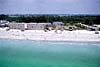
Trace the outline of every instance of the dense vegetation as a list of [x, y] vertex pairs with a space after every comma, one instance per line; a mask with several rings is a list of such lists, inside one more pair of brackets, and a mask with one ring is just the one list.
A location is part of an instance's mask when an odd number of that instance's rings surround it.
[[90, 25], [95, 24], [100, 24], [100, 15], [73, 15], [67, 16], [53, 15], [36, 15], [26, 16], [24, 15], [16, 16], [2, 15], [4, 14], [0, 15], [0, 20], [6, 20], [10, 21], [23, 22], [27, 23], [34, 22], [40, 23], [43, 22], [48, 22], [53, 23], [55, 21], [61, 21], [65, 23], [66, 24], [67, 23], [71, 23], [71, 24], [75, 23], [79, 23], [79, 22]]

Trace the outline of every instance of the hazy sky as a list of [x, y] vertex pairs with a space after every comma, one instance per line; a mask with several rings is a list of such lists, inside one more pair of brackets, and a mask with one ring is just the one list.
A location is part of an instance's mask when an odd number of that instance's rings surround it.
[[100, 0], [0, 0], [0, 14], [100, 14]]

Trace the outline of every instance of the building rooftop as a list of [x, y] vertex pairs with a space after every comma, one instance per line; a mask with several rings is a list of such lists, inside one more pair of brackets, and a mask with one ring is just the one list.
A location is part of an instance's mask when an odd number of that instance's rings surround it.
[[58, 22], [53, 22], [53, 24], [65, 24], [62, 22], [56, 21]]

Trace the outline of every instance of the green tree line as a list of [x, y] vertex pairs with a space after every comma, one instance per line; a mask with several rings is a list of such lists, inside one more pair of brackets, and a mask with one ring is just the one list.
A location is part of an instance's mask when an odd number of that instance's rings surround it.
[[15, 16], [3, 15], [4, 14], [0, 15], [0, 20], [6, 20], [12, 22], [10, 21], [15, 21], [20, 23], [23, 22], [27, 23], [34, 22], [38, 23], [47, 22], [48, 24], [48, 22], [52, 23], [56, 21], [61, 21], [65, 23], [80, 23], [81, 22], [82, 23], [91, 25], [92, 24], [100, 24], [100, 16], [99, 15], [97, 16], [90, 16], [92, 15], [88, 16], [90, 15], [86, 16], [82, 15], [78, 15], [74, 16], [76, 15], [70, 16], [58, 16], [54, 15], [56, 16], [52, 15], [47, 15], [33, 16], [35, 15], [31, 16], [23, 16], [25, 15], [19, 16]]

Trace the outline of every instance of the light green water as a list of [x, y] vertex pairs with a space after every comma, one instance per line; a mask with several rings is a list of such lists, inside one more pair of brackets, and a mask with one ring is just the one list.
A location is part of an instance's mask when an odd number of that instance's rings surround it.
[[71, 42], [48, 42], [34, 41], [18, 40], [8, 40], [0, 39], [0, 67], [100, 67], [100, 46], [96, 46], [100, 44], [100, 43], [85, 43], [79, 42], [81, 43]]

